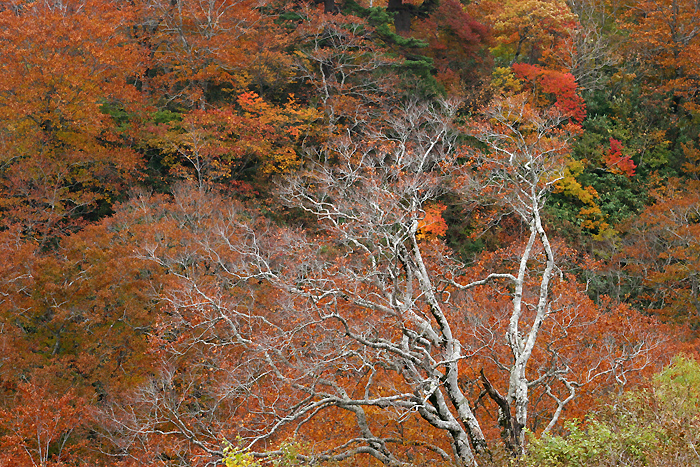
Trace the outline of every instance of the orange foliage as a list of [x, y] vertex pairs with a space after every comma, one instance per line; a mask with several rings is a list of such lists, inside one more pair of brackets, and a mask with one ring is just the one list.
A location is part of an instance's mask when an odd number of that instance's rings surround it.
[[486, 22], [493, 30], [495, 46], [492, 50], [495, 56], [510, 64], [517, 62], [540, 63], [555, 70], [556, 55], [568, 35], [568, 31], [577, 26], [577, 19], [564, 0], [489, 0], [476, 3], [469, 8], [480, 12], [476, 17], [484, 17]]
[[700, 22], [700, 10], [695, 0], [637, 0], [632, 2], [626, 13], [619, 21], [620, 26], [630, 34], [626, 50], [630, 57], [639, 61], [646, 81], [650, 89], [658, 89], [671, 92], [678, 98], [684, 98], [682, 103], [689, 111], [698, 112], [696, 93], [700, 76], [700, 63], [697, 59], [700, 54], [700, 35], [698, 29]]
[[[211, 92], [239, 92], [247, 84], [245, 74], [241, 71], [250, 64], [258, 50], [258, 41], [265, 37], [255, 37], [265, 19], [256, 8], [260, 3], [254, 0], [218, 0], [205, 2], [194, 0], [182, 0], [174, 4], [168, 0], [140, 1], [139, 20], [142, 26], [136, 30], [139, 40], [147, 46], [150, 52], [149, 66], [151, 73], [143, 78], [154, 97], [175, 101], [190, 108], [197, 107], [204, 110]], [[250, 24], [256, 24], [257, 28], [249, 28]]]
[[238, 172], [256, 165], [259, 179], [277, 173], [285, 173], [294, 169], [298, 163], [297, 153], [303, 140], [314, 132], [313, 126], [320, 118], [320, 113], [311, 108], [303, 107], [297, 103], [293, 96], [282, 106], [275, 106], [265, 101], [255, 93], [247, 92], [238, 97], [238, 107], [226, 106], [204, 110], [195, 109], [184, 115], [182, 120], [152, 128], [152, 133], [146, 137], [149, 145], [158, 149], [166, 155], [163, 162], [176, 175], [187, 180], [194, 180], [201, 188], [215, 183], [222, 184], [235, 179]]
[[[593, 301], [569, 271], [599, 267], [550, 237], [541, 215], [549, 191], [556, 189], [581, 201], [582, 228], [608, 229], [596, 202], [600, 194], [576, 181], [584, 166], [569, 159], [570, 140], [581, 132], [586, 110], [572, 75], [555, 67], [557, 47], [577, 21], [563, 0], [443, 1], [430, 15], [415, 22], [415, 36], [426, 40], [441, 83], [460, 92], [470, 76], [460, 71], [478, 62], [488, 29], [474, 19], [480, 11], [494, 29], [496, 58], [513, 66], [496, 70], [496, 96], [467, 130], [480, 144], [463, 148], [460, 105], [405, 99], [393, 67], [399, 63], [364, 19], [299, 8], [307, 16], [290, 35], [278, 29], [268, 7], [255, 0], [65, 1], [7, 2], [0, 12], [0, 389], [0, 464], [10, 466], [99, 464], [96, 445], [130, 467], [171, 462], [195, 466], [220, 462], [224, 440], [237, 439], [272, 463], [286, 439], [300, 440], [304, 462], [465, 463], [501, 435], [494, 403], [483, 390], [491, 385], [534, 433], [550, 430], [561, 417], [582, 417], [602, 394], [641, 382], [685, 344], [667, 325], [604, 296]], [[700, 327], [700, 185], [689, 183], [657, 194], [657, 202], [629, 224], [619, 260], [634, 303], [664, 319]], [[628, 52], [647, 65], [647, 79], [674, 93], [690, 111], [697, 82], [697, 11], [688, 0], [637, 0], [623, 21], [633, 40]], [[474, 223], [500, 227], [499, 243], [464, 266], [446, 245], [445, 198], [464, 195], [484, 205], [472, 214]], [[302, 212], [306, 230], [273, 224], [290, 212], [279, 206], [265, 214], [214, 191], [230, 185], [251, 194], [242, 174], [257, 181], [285, 174], [275, 201]], [[134, 147], [158, 153], [163, 169], [184, 180], [170, 195], [129, 192], [143, 164]], [[620, 142], [612, 137], [603, 161], [610, 172], [632, 177], [637, 169]], [[137, 132], [144, 94], [179, 120]], [[698, 148], [685, 143], [686, 172], [697, 177]], [[520, 360], [525, 333], [533, 344], [530, 355]], [[292, 83], [306, 101], [288, 93]]]
[[[593, 302], [574, 278], [564, 276], [557, 280], [551, 294], [551, 310], [540, 331], [541, 346], [537, 347], [530, 364], [529, 377], [533, 383], [530, 396], [532, 417], [530, 429], [538, 434], [545, 429], [558, 403], [572, 397], [563, 407], [562, 418], [580, 418], [594, 408], [602, 396], [628, 385], [642, 384], [679, 352], [686, 349], [670, 328], [626, 305], [604, 298], [598, 303]], [[493, 385], [503, 394], [507, 392], [512, 355], [502, 337], [506, 333], [511, 296], [500, 294], [497, 283], [473, 289], [463, 300], [465, 307], [459, 310], [459, 316], [466, 316], [470, 325], [463, 328], [461, 337], [472, 349], [478, 349], [473, 360], [464, 362], [464, 385], [471, 387], [472, 398], [480, 401], [477, 405], [477, 415], [485, 421], [491, 420], [491, 424], [483, 423], [491, 439], [497, 439], [499, 430], [494, 415], [496, 408], [488, 398], [477, 398], [482, 389], [478, 373], [482, 368]], [[468, 272], [468, 276], [479, 277], [500, 265], [514, 263], [520, 244], [489, 254], [484, 254]], [[563, 261], [571, 261], [575, 253], [558, 244], [557, 249]], [[526, 311], [523, 320], [531, 323], [533, 311]], [[526, 300], [535, 301], [534, 286]], [[587, 263], [582, 267], [595, 268], [595, 264]]]
[[442, 214], [447, 207], [441, 203], [435, 203], [425, 208], [425, 216], [419, 223], [419, 232], [416, 238], [429, 240], [444, 236], [448, 227], [442, 216]]

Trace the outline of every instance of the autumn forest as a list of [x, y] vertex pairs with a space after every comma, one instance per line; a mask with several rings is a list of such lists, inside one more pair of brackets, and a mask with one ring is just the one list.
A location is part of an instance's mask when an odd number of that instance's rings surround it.
[[312, 465], [345, 466], [700, 466], [700, 171], [700, 2], [689, 0], [1, 0], [0, 17], [0, 466], [247, 467]]

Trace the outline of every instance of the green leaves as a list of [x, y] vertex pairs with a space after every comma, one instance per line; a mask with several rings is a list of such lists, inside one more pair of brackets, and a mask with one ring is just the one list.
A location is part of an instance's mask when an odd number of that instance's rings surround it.
[[561, 436], [546, 435], [539, 439], [532, 438], [525, 464], [529, 466], [553, 467], [558, 466], [577, 467], [631, 465], [657, 465], [692, 466], [697, 464], [697, 450], [700, 446], [700, 364], [690, 357], [677, 356], [671, 365], [656, 375], [650, 388], [639, 388], [628, 391], [619, 397], [615, 397], [597, 413], [584, 421], [570, 421], [564, 426], [566, 434]]

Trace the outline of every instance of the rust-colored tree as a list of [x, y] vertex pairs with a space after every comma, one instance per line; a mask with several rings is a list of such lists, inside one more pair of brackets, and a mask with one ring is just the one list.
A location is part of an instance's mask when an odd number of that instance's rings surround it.
[[642, 0], [633, 3], [620, 20], [620, 26], [629, 32], [630, 39], [626, 46], [627, 55], [639, 63], [641, 73], [651, 91], [659, 90], [671, 93], [676, 101], [676, 105], [680, 104], [693, 113], [698, 111], [696, 93], [700, 72], [696, 58], [700, 52], [700, 8], [696, 2], [691, 0]]
[[15, 396], [17, 400], [12, 409], [0, 409], [0, 426], [2, 430], [0, 437], [0, 445], [2, 452], [0, 459], [3, 465], [16, 466], [59, 467], [73, 465], [80, 460], [80, 449], [84, 443], [80, 436], [74, 436], [88, 420], [85, 401], [77, 397], [70, 391], [60, 397], [52, 393], [45, 385], [32, 382], [19, 383]]
[[0, 41], [2, 49], [2, 71], [0, 75], [0, 145], [2, 152], [0, 159], [0, 207], [3, 227], [11, 223], [20, 223], [25, 235], [37, 238], [42, 247], [53, 237], [74, 229], [82, 219], [99, 215], [112, 201], [134, 175], [139, 159], [122, 138], [109, 109], [129, 112], [130, 105], [138, 100], [138, 92], [129, 82], [137, 76], [143, 57], [127, 33], [132, 11], [130, 7], [114, 2], [93, 1], [67, 2], [21, 2], [0, 11]]
[[[171, 104], [204, 110], [208, 102], [216, 99], [217, 94], [224, 97], [231, 92], [241, 92], [248, 83], [244, 71], [267, 38], [263, 24], [265, 19], [258, 7], [265, 3], [254, 0], [218, 0], [214, 1], [184, 0], [175, 1], [147, 0], [140, 2], [138, 37], [150, 52], [148, 64], [149, 72], [144, 78], [144, 84], [160, 105]], [[282, 39], [282, 37], [271, 34], [270, 38]]]
[[700, 205], [699, 188], [696, 181], [685, 182], [683, 186], [677, 185], [678, 181], [672, 182], [666, 189], [658, 191], [655, 203], [648, 208], [624, 227], [624, 242], [617, 259], [625, 265], [621, 269], [623, 279], [620, 285], [634, 303], [651, 313], [657, 314], [664, 320], [687, 325], [696, 333], [700, 322], [700, 287], [698, 246]]
[[143, 380], [153, 356], [147, 353], [147, 333], [151, 328], [153, 304], [147, 292], [150, 285], [157, 286], [157, 275], [149, 263], [140, 262], [133, 257], [133, 245], [117, 234], [119, 226], [100, 224], [86, 227], [76, 234], [62, 238], [61, 244], [49, 252], [37, 250], [37, 243], [23, 240], [20, 229], [1, 232], [0, 294], [0, 342], [3, 354], [0, 364], [0, 410], [2, 417], [3, 446], [16, 446], [2, 450], [9, 455], [3, 465], [34, 465], [55, 465], [42, 463], [81, 459], [85, 464], [98, 465], [102, 462], [100, 440], [88, 434], [95, 430], [93, 408]]

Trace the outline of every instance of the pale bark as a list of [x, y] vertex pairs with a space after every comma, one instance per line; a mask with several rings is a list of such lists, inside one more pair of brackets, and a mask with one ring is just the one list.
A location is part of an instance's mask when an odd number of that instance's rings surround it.
[[[133, 447], [167, 439], [173, 452], [185, 453], [193, 446], [203, 452], [200, 465], [215, 465], [221, 458], [221, 437], [234, 427], [248, 449], [261, 459], [278, 455], [280, 438], [303, 435], [312, 426], [318, 427], [329, 408], [350, 415], [354, 423], [322, 448], [298, 454], [303, 462], [338, 461], [367, 453], [387, 466], [411, 463], [405, 448], [408, 442], [429, 459], [472, 467], [480, 454], [487, 454], [487, 440], [465, 384], [465, 374], [479, 373], [473, 356], [490, 352], [490, 344], [506, 342], [510, 355], [488, 355], [509, 377], [507, 390], [482, 373], [480, 384], [498, 407], [503, 441], [516, 456], [525, 450], [524, 430], [530, 422], [530, 392], [536, 387], [555, 404], [548, 430], [554, 425], [580, 385], [605, 375], [624, 380], [631, 359], [647, 356], [648, 346], [630, 346], [621, 354], [612, 346], [583, 380], [575, 381], [559, 351], [541, 338], [542, 325], [561, 309], [554, 308], [551, 290], [557, 279], [556, 256], [540, 217], [547, 195], [563, 169], [566, 141], [558, 116], [527, 115], [526, 102], [497, 102], [487, 124], [477, 134], [492, 150], [473, 156], [477, 168], [457, 164], [455, 106], [445, 102], [442, 107], [412, 103], [397, 111], [387, 110], [382, 121], [358, 139], [351, 132], [308, 154], [304, 171], [285, 179], [278, 188], [281, 202], [304, 211], [317, 222], [304, 231], [277, 226], [234, 203], [207, 200], [207, 193], [197, 189], [175, 193], [174, 207], [148, 213], [168, 228], [144, 239], [140, 254], [167, 272], [168, 283], [156, 291], [165, 312], [154, 333], [154, 345], [163, 360], [161, 371], [110, 415], [113, 437], [127, 456]], [[426, 208], [444, 194], [478, 180], [478, 196], [485, 192], [520, 216], [528, 236], [508, 250], [516, 257], [515, 266], [476, 273], [463, 267], [439, 241], [420, 237]], [[499, 331], [481, 342], [479, 333], [493, 331], [470, 314], [469, 295], [488, 287], [511, 298], [505, 319], [499, 310], [487, 310], [487, 317], [499, 319]], [[402, 432], [407, 420], [440, 430], [451, 451]], [[536, 348], [551, 354], [550, 362], [532, 369]], [[519, 118], [532, 133], [520, 132], [512, 116]]]
[[[544, 114], [534, 110], [526, 95], [502, 99], [490, 107], [486, 114], [494, 123], [477, 127], [475, 135], [489, 146], [490, 152], [480, 155], [484, 169], [482, 184], [496, 187], [502, 204], [517, 213], [530, 232], [521, 254], [517, 274], [512, 280], [514, 287], [511, 312], [505, 337], [512, 354], [512, 361], [509, 367], [509, 382], [507, 395], [503, 398], [482, 373], [482, 381], [487, 392], [499, 407], [499, 421], [506, 446], [516, 455], [523, 454], [525, 447], [525, 429], [528, 425], [529, 395], [531, 384], [528, 373], [530, 359], [538, 342], [539, 332], [549, 312], [551, 282], [556, 272], [555, 257], [541, 219], [541, 214], [548, 192], [563, 175], [567, 153], [567, 139], [572, 135], [560, 129], [565, 123], [565, 116], [554, 113]], [[526, 282], [531, 281], [533, 272], [529, 264], [536, 257], [536, 248], [542, 248], [545, 258], [544, 269], [537, 274], [539, 284], [534, 305], [525, 302]], [[535, 309], [528, 328], [523, 328], [523, 317], [526, 306]], [[528, 125], [521, 131], [521, 126], [526, 120]]]

